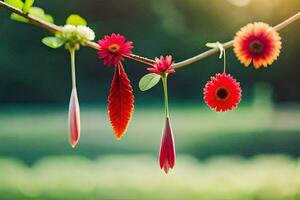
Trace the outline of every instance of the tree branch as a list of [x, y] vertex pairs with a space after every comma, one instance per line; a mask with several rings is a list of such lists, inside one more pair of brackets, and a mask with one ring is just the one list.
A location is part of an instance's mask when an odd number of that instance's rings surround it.
[[[8, 4], [2, 1], [0, 1], [0, 7], [6, 8], [6, 9], [23, 17], [27, 19], [33, 24], [37, 26], [47, 30], [52, 33], [61, 32], [61, 27], [54, 24], [49, 23], [45, 21], [30, 14], [27, 14], [23, 12], [23, 11]], [[150, 65], [152, 66], [155, 62], [156, 61], [146, 58], [133, 54], [127, 57], [128, 58], [144, 64]], [[84, 45], [94, 49], [99, 50], [99, 46], [98, 44], [94, 42], [89, 41]]]
[[8, 4], [2, 1], [0, 1], [0, 7], [6, 8], [6, 9], [23, 17], [26, 18], [33, 24], [49, 31], [52, 33], [59, 32], [61, 31], [61, 28], [58, 26], [54, 24], [49, 23], [34, 16], [33, 15], [24, 13], [23, 11]]
[[[21, 10], [14, 7], [2, 1], [0, 1], [0, 7], [6, 8], [8, 10], [12, 12], [22, 16], [26, 18], [33, 24], [49, 31], [52, 33], [61, 32], [61, 27], [54, 24], [49, 23], [45, 21], [30, 14], [26, 14]], [[219, 53], [219, 49], [218, 48], [214, 48], [197, 55], [193, 57], [180, 62], [174, 64], [173, 67], [175, 69], [181, 68], [191, 64], [205, 58], [214, 54]], [[290, 24], [296, 21], [300, 18], [300, 12], [298, 12], [298, 13], [287, 19], [281, 23], [275, 26], [274, 25], [274, 29], [278, 31], [284, 28]], [[141, 63], [149, 65], [153, 65], [155, 62], [154, 60], [144, 57], [137, 55], [133, 54], [131, 55], [126, 57]], [[94, 49], [99, 50], [99, 46], [98, 44], [94, 42], [89, 41], [85, 43], [85, 46], [87, 46]], [[230, 41], [223, 44], [223, 45], [225, 49], [230, 48], [233, 46], [233, 40]]]
[[[195, 56], [186, 60], [174, 64], [173, 67], [175, 69], [181, 68], [207, 57], [214, 54], [219, 53], [220, 49], [218, 48], [214, 48], [202, 53]], [[284, 28], [293, 22], [297, 21], [300, 17], [300, 12], [298, 12], [298, 13], [287, 19], [281, 23], [275, 26], [274, 27], [275, 30], [278, 31]], [[233, 40], [230, 41], [225, 43], [224, 42], [223, 46], [225, 49], [233, 47]]]

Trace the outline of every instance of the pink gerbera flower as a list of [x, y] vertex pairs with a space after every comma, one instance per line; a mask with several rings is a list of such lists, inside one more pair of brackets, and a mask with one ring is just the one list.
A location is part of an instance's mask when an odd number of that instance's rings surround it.
[[153, 73], [155, 73], [159, 75], [163, 74], [161, 73], [166, 73], [170, 74], [175, 72], [175, 71], [172, 67], [172, 66], [174, 63], [174, 61], [172, 61], [172, 57], [173, 56], [169, 55], [164, 58], [163, 56], [160, 56], [160, 58], [155, 58], [155, 63], [152, 68], [147, 68], [147, 70]]
[[100, 45], [100, 49], [98, 52], [99, 58], [104, 59], [104, 64], [110, 66], [113, 64], [116, 68], [119, 62], [124, 60], [124, 56], [130, 56], [132, 53], [133, 46], [131, 41], [126, 41], [126, 40], [125, 36], [118, 34], [114, 34], [114, 32], [111, 36], [107, 35], [101, 40], [98, 41], [99, 47]]
[[240, 83], [235, 80], [230, 74], [222, 73], [224, 74], [216, 74], [216, 76], [215, 77], [211, 77], [211, 80], [205, 85], [204, 92], [204, 99], [206, 104], [212, 109], [218, 112], [223, 112], [231, 110], [237, 107], [241, 99], [241, 92]]

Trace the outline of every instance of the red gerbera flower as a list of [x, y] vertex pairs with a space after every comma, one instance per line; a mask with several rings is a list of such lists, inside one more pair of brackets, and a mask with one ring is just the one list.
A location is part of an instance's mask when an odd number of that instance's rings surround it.
[[257, 23], [252, 23], [245, 26], [238, 31], [234, 39], [234, 51], [237, 57], [245, 66], [249, 66], [249, 65], [253, 59], [253, 64], [256, 69], [260, 68], [262, 65], [265, 67], [272, 64], [274, 60], [276, 60], [280, 53], [281, 45], [282, 47], [281, 39], [280, 35], [272, 27], [265, 23], [259, 22], [255, 22]]
[[147, 70], [153, 73], [160, 75], [163, 73], [168, 73], [170, 74], [175, 72], [175, 71], [172, 67], [172, 66], [174, 63], [174, 61], [172, 61], [172, 57], [173, 56], [169, 55], [164, 58], [163, 56], [160, 56], [160, 58], [155, 58], [155, 63], [152, 68], [147, 68]]
[[218, 112], [223, 112], [236, 108], [239, 103], [241, 99], [241, 92], [240, 83], [235, 80], [230, 74], [222, 73], [224, 74], [216, 74], [216, 76], [215, 77], [211, 77], [211, 80], [205, 85], [204, 92], [204, 100], [207, 105], [212, 109]]
[[100, 45], [100, 49], [98, 52], [99, 58], [104, 59], [104, 64], [110, 66], [113, 64], [116, 68], [119, 62], [124, 60], [124, 56], [130, 56], [132, 53], [133, 46], [131, 41], [127, 41], [126, 43], [126, 39], [125, 36], [118, 34], [114, 34], [114, 32], [111, 36], [107, 35], [101, 40], [98, 41], [99, 47]]

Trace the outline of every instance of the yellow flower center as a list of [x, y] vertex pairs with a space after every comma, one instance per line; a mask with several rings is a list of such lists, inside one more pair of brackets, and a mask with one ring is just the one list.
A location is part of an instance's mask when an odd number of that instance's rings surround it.
[[216, 96], [218, 100], [223, 101], [227, 100], [229, 96], [230, 93], [228, 89], [224, 87], [221, 87], [217, 89], [216, 92]]
[[117, 44], [113, 44], [109, 46], [108, 49], [110, 52], [115, 53], [120, 49], [120, 46]]
[[259, 54], [263, 52], [264, 48], [264, 44], [260, 41], [259, 40], [255, 40], [251, 42], [249, 46], [251, 52], [255, 54]]

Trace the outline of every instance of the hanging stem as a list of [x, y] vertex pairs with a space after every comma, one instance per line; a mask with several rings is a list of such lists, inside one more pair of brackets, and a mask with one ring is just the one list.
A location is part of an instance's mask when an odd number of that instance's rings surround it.
[[165, 73], [161, 76], [163, 85], [164, 96], [165, 110], [165, 115], [168, 119], [169, 118], [169, 114], [168, 103], [168, 97], [167, 82], [167, 78], [168, 74], [166, 73]]
[[75, 59], [75, 50], [74, 48], [69, 50], [71, 58], [71, 66], [72, 82], [72, 88], [75, 89], [76, 87], [76, 74]]
[[226, 51], [224, 48], [223, 52], [224, 62], [224, 68], [223, 71], [224, 69], [223, 73], [226, 73]]

